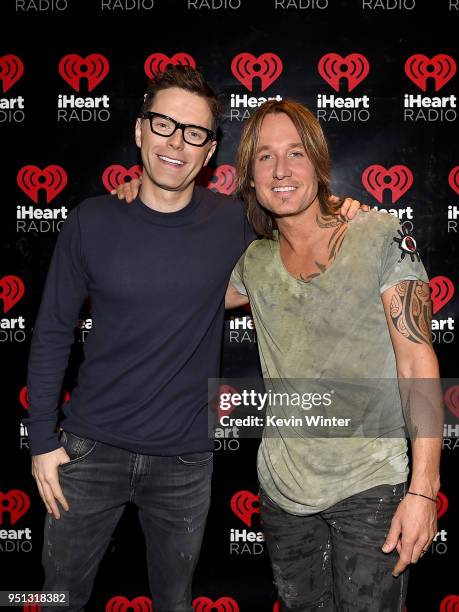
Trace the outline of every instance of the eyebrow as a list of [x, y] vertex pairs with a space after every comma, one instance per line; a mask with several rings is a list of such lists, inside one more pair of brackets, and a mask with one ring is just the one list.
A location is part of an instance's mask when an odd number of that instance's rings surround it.
[[[288, 144], [288, 148], [295, 148], [300, 147], [304, 149], [305, 148], [302, 142], [298, 140], [298, 142]], [[256, 153], [257, 154], [259, 153], [270, 149], [270, 146], [266, 145], [257, 148]]]

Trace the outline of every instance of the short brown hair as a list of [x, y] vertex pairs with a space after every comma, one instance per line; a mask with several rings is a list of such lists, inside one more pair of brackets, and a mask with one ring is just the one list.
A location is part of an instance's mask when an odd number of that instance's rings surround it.
[[212, 114], [212, 128], [215, 132], [218, 127], [222, 112], [222, 106], [218, 96], [212, 87], [205, 81], [201, 72], [189, 66], [181, 65], [169, 65], [163, 72], [149, 81], [140, 113], [144, 113], [149, 111], [154, 100], [156, 93], [162, 90], [177, 87], [198, 95], [206, 99]]
[[296, 128], [306, 152], [315, 169], [318, 180], [318, 194], [321, 211], [325, 215], [336, 214], [340, 207], [341, 201], [336, 204], [331, 204], [328, 199], [331, 194], [330, 187], [330, 175], [331, 163], [326, 140], [319, 122], [308, 108], [298, 102], [291, 100], [274, 101], [263, 103], [246, 122], [243, 129], [236, 157], [237, 192], [246, 203], [248, 219], [256, 232], [262, 237], [273, 239], [273, 231], [276, 226], [276, 221], [271, 212], [262, 207], [257, 200], [254, 188], [250, 186], [253, 179], [253, 165], [258, 144], [261, 127], [266, 115], [284, 113], [289, 117]]

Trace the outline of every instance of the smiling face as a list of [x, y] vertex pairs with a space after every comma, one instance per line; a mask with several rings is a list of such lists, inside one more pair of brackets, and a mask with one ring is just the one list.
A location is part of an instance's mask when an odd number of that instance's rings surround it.
[[[200, 148], [184, 142], [182, 132], [179, 128], [170, 137], [164, 137], [151, 132], [149, 119], [137, 119], [135, 134], [136, 144], [141, 150], [141, 155], [144, 169], [142, 181], [142, 194], [148, 198], [164, 196], [164, 192], [176, 192], [178, 198], [191, 197], [196, 176], [202, 167], [207, 164], [216, 147], [216, 141], [210, 141]], [[190, 124], [212, 129], [212, 114], [207, 100], [203, 97], [177, 87], [174, 87], [158, 91], [149, 110], [166, 115], [181, 123]]]
[[255, 158], [253, 162], [253, 176], [252, 185], [255, 189], [257, 199], [260, 204], [278, 217], [297, 215], [313, 205], [318, 207], [318, 181], [315, 169], [307, 155], [297, 130], [295, 126], [286, 113], [266, 114], [261, 126]]

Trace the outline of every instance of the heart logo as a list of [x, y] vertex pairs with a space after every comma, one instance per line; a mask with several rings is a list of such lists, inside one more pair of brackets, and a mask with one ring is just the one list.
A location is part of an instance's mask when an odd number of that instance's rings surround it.
[[435, 314], [441, 310], [452, 298], [455, 292], [454, 286], [451, 280], [445, 276], [436, 276], [430, 280], [429, 284], [431, 291], [431, 297], [433, 305], [433, 314]]
[[25, 287], [23, 282], [18, 276], [9, 275], [0, 279], [0, 298], [3, 302], [3, 311], [5, 314], [14, 307], [15, 304], [18, 303], [23, 296], [25, 291]]
[[4, 95], [23, 75], [24, 71], [24, 66], [22, 61], [17, 55], [8, 54], [0, 57], [0, 79], [2, 83]]
[[457, 68], [455, 60], [451, 56], [444, 54], [440, 54], [436, 55], [430, 59], [426, 56], [422, 54], [414, 54], [408, 58], [405, 64], [405, 72], [408, 77], [414, 83], [423, 91], [427, 92], [427, 82], [428, 78], [433, 78], [435, 85], [435, 92], [437, 92], [455, 75]]
[[330, 53], [325, 55], [319, 60], [318, 69], [320, 75], [335, 91], [339, 92], [340, 84], [340, 79], [345, 78], [348, 84], [348, 91], [350, 92], [362, 82], [368, 75], [370, 68], [369, 62], [364, 55], [357, 53], [352, 53], [344, 57], [336, 53]]
[[232, 496], [231, 503], [231, 508], [235, 515], [239, 518], [249, 527], [251, 527], [253, 514], [260, 513], [259, 500], [259, 496], [247, 491], [239, 491]]
[[254, 77], [258, 77], [261, 82], [261, 91], [264, 92], [270, 85], [276, 81], [283, 71], [283, 64], [279, 56], [273, 53], [264, 53], [257, 57], [249, 53], [241, 53], [234, 57], [231, 63], [231, 70], [233, 74], [249, 91], [253, 91], [253, 81]]
[[133, 179], [138, 179], [142, 174], [142, 167], [139, 165], [134, 165], [129, 168], [127, 168], [119, 164], [115, 164], [106, 168], [102, 176], [102, 183], [109, 193], [120, 185], [126, 182], [128, 178]]
[[439, 518], [444, 515], [448, 508], [448, 501], [444, 493], [440, 492], [437, 495], [437, 518]]
[[59, 63], [58, 69], [61, 76], [76, 92], [80, 92], [80, 82], [82, 78], [86, 78], [88, 85], [88, 92], [90, 92], [106, 77], [109, 72], [110, 68], [108, 60], [102, 54], [94, 53], [84, 58], [77, 54], [69, 54], [63, 57]]
[[217, 167], [214, 171], [207, 185], [210, 190], [215, 191], [222, 194], [229, 195], [233, 193], [236, 186], [236, 170], [233, 165], [225, 164]]
[[442, 601], [440, 605], [440, 612], [459, 612], [459, 595], [447, 595]]
[[459, 419], [459, 385], [454, 385], [449, 387], [445, 393], [444, 401], [448, 409], [455, 417]]
[[148, 78], [151, 79], [162, 73], [170, 64], [175, 65], [181, 65], [188, 66], [195, 69], [196, 67], [196, 63], [193, 57], [187, 53], [183, 52], [180, 52], [170, 57], [162, 53], [153, 53], [147, 58], [144, 64], [144, 71]]
[[151, 599], [144, 596], [140, 596], [130, 600], [123, 596], [113, 596], [107, 603], [105, 608], [106, 612], [124, 612], [131, 609], [135, 612], [153, 612], [153, 608]]
[[25, 386], [20, 390], [19, 400], [24, 409], [28, 410], [29, 406], [29, 399], [27, 390], [27, 386]]
[[0, 524], [3, 524], [3, 515], [9, 512], [11, 525], [13, 525], [27, 512], [30, 507], [30, 500], [27, 494], [20, 490], [11, 490], [5, 494], [0, 491]]
[[448, 179], [449, 184], [452, 189], [459, 195], [459, 166], [456, 166], [450, 171]]
[[192, 604], [195, 612], [239, 612], [240, 609], [238, 604], [233, 598], [225, 596], [226, 597], [220, 597], [219, 599], [214, 601], [207, 597], [199, 597], [194, 600]]
[[409, 190], [413, 183], [413, 175], [410, 169], [403, 165], [396, 165], [388, 169], [376, 164], [366, 168], [362, 175], [362, 182], [366, 190], [374, 196], [377, 201], [381, 204], [383, 203], [383, 195], [385, 189], [389, 189], [391, 193], [391, 202], [395, 203]]
[[38, 201], [38, 193], [41, 188], [46, 192], [46, 203], [48, 204], [64, 189], [67, 184], [67, 173], [61, 166], [55, 165], [50, 165], [42, 170], [34, 165], [27, 165], [20, 169], [17, 175], [17, 183], [21, 190], [33, 200], [37, 205]]

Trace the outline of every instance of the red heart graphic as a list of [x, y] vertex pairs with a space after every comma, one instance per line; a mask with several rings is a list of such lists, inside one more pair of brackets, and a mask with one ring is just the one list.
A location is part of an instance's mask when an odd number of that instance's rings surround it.
[[229, 195], [233, 193], [236, 186], [236, 170], [233, 165], [225, 164], [219, 166], [215, 169], [211, 178], [208, 182], [207, 187], [222, 194]]
[[24, 386], [21, 390], [20, 392], [19, 399], [22, 406], [27, 410], [28, 410], [29, 406], [29, 399], [27, 390], [27, 386]]
[[138, 179], [142, 174], [142, 167], [139, 165], [134, 165], [128, 168], [118, 164], [113, 164], [105, 169], [102, 176], [102, 183], [109, 193], [123, 183], [125, 183], [127, 178]]
[[430, 280], [429, 285], [431, 289], [431, 297], [433, 305], [433, 314], [435, 314], [441, 310], [452, 298], [455, 292], [454, 286], [451, 280], [445, 276], [436, 276]]
[[27, 512], [30, 507], [30, 500], [27, 494], [20, 490], [10, 490], [8, 493], [4, 494], [0, 491], [0, 524], [3, 524], [3, 516], [7, 511], [10, 515], [11, 526], [13, 525]]
[[261, 82], [261, 91], [264, 92], [281, 74], [283, 70], [283, 63], [279, 56], [273, 53], [263, 53], [258, 58], [249, 53], [241, 53], [234, 57], [231, 63], [231, 70], [233, 74], [249, 91], [253, 91], [253, 81], [254, 77], [259, 77]]
[[65, 56], [60, 60], [58, 69], [61, 76], [76, 92], [80, 92], [80, 82], [82, 78], [86, 78], [88, 85], [88, 92], [90, 92], [106, 77], [109, 72], [110, 68], [108, 60], [102, 55], [97, 53], [93, 53], [84, 58], [77, 54], [69, 54]]
[[207, 597], [202, 596], [193, 600], [192, 604], [195, 612], [209, 612], [213, 611], [220, 612], [239, 612], [240, 608], [236, 601], [232, 598], [227, 596], [221, 597], [217, 600], [214, 601]]
[[106, 612], [125, 612], [126, 610], [131, 609], [135, 612], [153, 612], [152, 600], [150, 598], [143, 596], [139, 596], [131, 600], [130, 600], [123, 596], [113, 596], [107, 603], [105, 608]]
[[389, 189], [392, 195], [391, 202], [395, 203], [409, 190], [413, 183], [413, 175], [410, 169], [403, 165], [396, 165], [388, 169], [380, 165], [376, 164], [366, 168], [362, 175], [362, 182], [365, 188], [376, 198], [379, 203], [383, 204], [383, 195], [385, 189]]
[[448, 179], [449, 184], [452, 189], [459, 195], [459, 166], [456, 166], [450, 171]]
[[448, 501], [444, 493], [440, 492], [437, 495], [437, 518], [439, 518], [444, 515], [448, 508]]
[[0, 298], [3, 302], [3, 310], [5, 314], [24, 296], [25, 288], [23, 281], [19, 277], [11, 275], [3, 277], [0, 281]]
[[181, 65], [188, 66], [195, 69], [196, 67], [196, 63], [193, 57], [187, 53], [183, 52], [179, 52], [170, 57], [162, 53], [153, 53], [145, 60], [144, 67], [145, 73], [150, 80], [162, 73], [170, 64], [175, 65]]
[[446, 390], [444, 398], [445, 403], [448, 409], [455, 417], [459, 419], [459, 385], [453, 385]]
[[408, 77], [413, 82], [423, 91], [427, 92], [427, 78], [433, 78], [435, 83], [435, 92], [438, 92], [455, 74], [457, 69], [455, 60], [451, 56], [444, 54], [440, 54], [436, 55], [430, 59], [426, 56], [422, 54], [414, 54], [408, 58], [405, 64], [405, 72]]
[[8, 54], [0, 57], [0, 79], [2, 82], [4, 95], [23, 75], [24, 71], [24, 66], [22, 61], [17, 55]]
[[239, 517], [247, 526], [251, 527], [252, 519], [252, 515], [260, 512], [259, 503], [259, 496], [247, 491], [239, 491], [232, 496], [231, 503], [231, 508], [235, 515]]
[[23, 612], [41, 612], [41, 606], [39, 605], [24, 605], [23, 608]]
[[278, 601], [274, 604], [273, 608], [273, 612], [280, 612], [280, 602]]
[[440, 605], [440, 612], [459, 612], [459, 595], [452, 594], [445, 597], [442, 601]]
[[344, 57], [336, 53], [330, 53], [325, 55], [319, 60], [318, 69], [320, 75], [335, 91], [339, 92], [340, 84], [340, 79], [345, 78], [348, 83], [348, 91], [350, 92], [366, 78], [370, 69], [370, 63], [364, 55], [357, 53], [352, 53]]
[[64, 189], [67, 184], [67, 173], [61, 166], [55, 165], [50, 165], [42, 170], [36, 166], [32, 165], [27, 165], [20, 169], [17, 175], [17, 182], [22, 191], [28, 195], [37, 205], [38, 201], [38, 193], [40, 189], [44, 189], [46, 194], [46, 203], [48, 204]]

